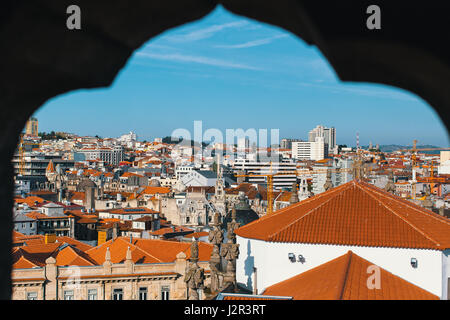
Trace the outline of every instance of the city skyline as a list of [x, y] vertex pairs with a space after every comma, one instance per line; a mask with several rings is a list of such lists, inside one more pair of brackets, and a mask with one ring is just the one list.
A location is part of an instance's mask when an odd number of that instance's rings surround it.
[[126, 132], [135, 131], [142, 141], [167, 136], [178, 127], [192, 130], [194, 120], [202, 120], [206, 128], [217, 128], [223, 131], [227, 128], [280, 129], [280, 138], [298, 138], [307, 140], [308, 132], [318, 124], [336, 128], [337, 144], [356, 145], [356, 132], [360, 132], [360, 145], [377, 144], [392, 144], [411, 145], [413, 139], [418, 139], [420, 144], [431, 144], [442, 147], [448, 146], [448, 136], [445, 128], [435, 111], [418, 97], [403, 90], [375, 84], [344, 84], [339, 81], [328, 63], [317, 48], [308, 46], [295, 36], [281, 29], [230, 14], [221, 7], [203, 19], [172, 29], [152, 39], [135, 52], [109, 89], [79, 90], [53, 98], [41, 107], [35, 114], [40, 120], [40, 131], [60, 131], [73, 132], [82, 135], [95, 135], [117, 137]]

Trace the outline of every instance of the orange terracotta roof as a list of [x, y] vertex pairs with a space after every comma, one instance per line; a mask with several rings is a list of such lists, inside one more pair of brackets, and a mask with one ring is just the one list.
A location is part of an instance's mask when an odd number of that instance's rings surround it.
[[[45, 246], [45, 239], [44, 235], [26, 235], [22, 236], [18, 236], [14, 238], [14, 241], [19, 242], [25, 242], [29, 246]], [[58, 245], [62, 243], [67, 243], [74, 247], [83, 251], [93, 248], [93, 247], [89, 245], [75, 239], [65, 236], [56, 236], [57, 243], [53, 244], [47, 244], [50, 245]], [[38, 248], [34, 250], [39, 250]]]
[[68, 266], [72, 265], [81, 266], [91, 266], [96, 264], [95, 261], [82, 251], [73, 247], [69, 245], [64, 248], [58, 252], [55, 258], [56, 260], [56, 265], [61, 266]]
[[40, 203], [42, 203], [46, 201], [42, 198], [37, 196], [30, 196], [24, 199], [14, 199], [15, 202], [20, 204], [21, 203], [25, 203], [30, 207], [34, 206], [35, 204], [35, 202]]
[[367, 283], [368, 279], [368, 268], [374, 264], [349, 251], [348, 253], [326, 263], [286, 280], [269, 287], [264, 291], [263, 295], [292, 296], [294, 300], [439, 300], [439, 297], [381, 268], [380, 269], [380, 289], [374, 288], [370, 290]]
[[[171, 276], [175, 276], [179, 274], [175, 272], [155, 272], [153, 273], [141, 273], [125, 274], [121, 274], [101, 275], [96, 275], [80, 276], [80, 279], [90, 279], [95, 278], [93, 279], [100, 278], [113, 278], [134, 277], [146, 277]], [[66, 280], [70, 278], [71, 277], [58, 277], [58, 279], [62, 280]]]
[[124, 174], [119, 177], [123, 178], [127, 178], [132, 176], [139, 177], [144, 177], [144, 176], [137, 174], [129, 172], [125, 172]]
[[123, 208], [111, 210], [109, 212], [112, 214], [123, 214], [127, 215], [136, 214], [149, 214], [158, 213], [158, 211], [144, 207], [138, 207], [134, 208]]
[[314, 243], [345, 245], [385, 247], [420, 248], [427, 249], [444, 250], [450, 248], [450, 220], [367, 183], [354, 180], [347, 183], [305, 200], [264, 216], [236, 230], [236, 234], [242, 237], [275, 242]]
[[84, 200], [85, 198], [85, 192], [79, 192], [73, 191], [72, 190], [71, 195], [70, 201], [79, 200]]
[[191, 238], [195, 237], [197, 239], [201, 237], [204, 237], [209, 235], [209, 233], [205, 231], [201, 232], [196, 232], [188, 234], [183, 237], [187, 238]]
[[[132, 239], [131, 243], [129, 237], [119, 237], [113, 240], [110, 240], [99, 246], [85, 252], [100, 265], [105, 261], [106, 250], [109, 248], [112, 263], [121, 263], [125, 260], [128, 247], [130, 247], [133, 263], [169, 263], [175, 261], [177, 254], [183, 251], [189, 259], [190, 255], [190, 243], [173, 241], [146, 239]], [[210, 257], [212, 249], [212, 245], [201, 242], [199, 242], [199, 261], [208, 261]]]
[[95, 247], [87, 251], [88, 255], [99, 264], [104, 264], [107, 248], [109, 248], [112, 263], [121, 263], [125, 261], [128, 247], [130, 247], [133, 263], [162, 263], [163, 261], [147, 252], [134, 245], [130, 243], [129, 238], [121, 237], [117, 237], [119, 238], [109, 240], [100, 246]]
[[55, 170], [54, 165], [52, 160], [50, 160], [46, 169], [47, 172], [55, 172]]
[[[182, 227], [174, 226], [175, 230], [171, 227], [169, 227], [161, 228], [157, 230], [152, 232], [151, 235], [155, 235], [155, 236], [159, 235], [163, 235], [167, 233], [177, 232], [192, 231], [194, 231], [191, 229], [186, 227]], [[161, 224], [161, 221], [160, 222]]]
[[170, 192], [172, 190], [168, 187], [158, 187], [148, 186], [140, 193], [143, 194], [148, 194], [152, 195], [157, 194], [165, 194]]

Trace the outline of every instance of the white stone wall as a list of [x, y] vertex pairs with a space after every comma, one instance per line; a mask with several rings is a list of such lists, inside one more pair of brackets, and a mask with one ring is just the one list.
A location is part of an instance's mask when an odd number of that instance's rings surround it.
[[[372, 247], [343, 246], [333, 245], [265, 242], [260, 240], [248, 239], [238, 236], [237, 241], [240, 245], [240, 254], [237, 264], [237, 281], [253, 291], [253, 266], [257, 267], [257, 288], [259, 294], [267, 287], [311, 269], [345, 254], [350, 250], [354, 253], [396, 275], [442, 298], [447, 300], [447, 287], [444, 283], [450, 274], [450, 260], [448, 251], [446, 256], [442, 251], [432, 250]], [[301, 254], [305, 259], [304, 263], [297, 262], [293, 263], [288, 259], [288, 253], [294, 253], [297, 257]], [[416, 258], [418, 262], [418, 268], [411, 267], [411, 258]]]

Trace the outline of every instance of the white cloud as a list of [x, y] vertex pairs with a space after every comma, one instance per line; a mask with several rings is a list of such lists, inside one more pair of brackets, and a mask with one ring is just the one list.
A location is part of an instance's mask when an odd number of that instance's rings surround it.
[[220, 67], [253, 70], [260, 70], [255, 67], [219, 59], [212, 58], [200, 56], [194, 56], [175, 53], [169, 54], [151, 53], [145, 52], [137, 53], [138, 56], [154, 59], [160, 60], [180, 62], [189, 62]]
[[284, 34], [280, 35], [279, 35], [267, 38], [257, 40], [249, 41], [244, 43], [231, 45], [218, 45], [214, 47], [220, 48], [233, 49], [246, 48], [259, 46], [271, 43], [272, 41], [276, 39], [288, 37], [288, 35]]
[[243, 20], [242, 21], [230, 22], [231, 23], [218, 24], [202, 29], [193, 31], [185, 34], [173, 35], [166, 38], [170, 41], [180, 42], [184, 42], [195, 41], [211, 37], [216, 33], [225, 29], [230, 28], [235, 28], [243, 26], [249, 23]]

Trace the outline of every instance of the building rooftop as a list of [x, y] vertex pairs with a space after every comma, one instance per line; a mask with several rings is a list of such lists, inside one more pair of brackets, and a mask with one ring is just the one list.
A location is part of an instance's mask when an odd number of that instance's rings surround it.
[[241, 237], [276, 242], [284, 242], [326, 244], [383, 247], [393, 247], [444, 250], [450, 248], [450, 220], [367, 183], [354, 180], [347, 183], [272, 213], [237, 229], [236, 234]]
[[289, 296], [296, 300], [439, 300], [439, 297], [379, 267], [380, 272], [379, 283], [378, 287], [369, 288], [368, 284], [370, 275], [367, 270], [372, 266], [378, 267], [348, 250], [348, 253], [337, 258], [305, 272], [269, 287], [264, 291], [263, 295], [276, 296]]

